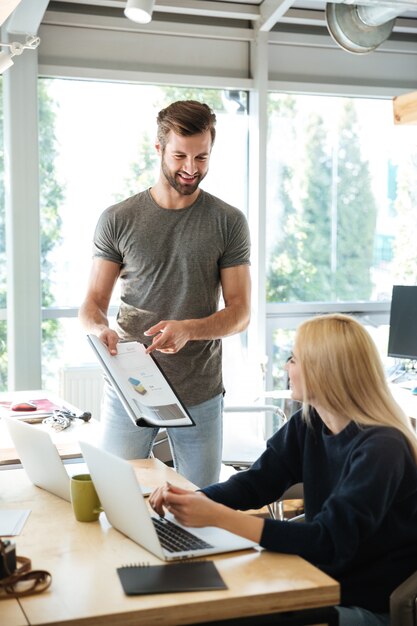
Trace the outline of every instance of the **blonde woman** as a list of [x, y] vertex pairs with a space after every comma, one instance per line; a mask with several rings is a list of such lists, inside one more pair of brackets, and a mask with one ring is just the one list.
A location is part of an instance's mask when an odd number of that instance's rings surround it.
[[[219, 526], [255, 541], [268, 550], [298, 554], [338, 580], [341, 585], [341, 605], [338, 609], [341, 626], [373, 626], [389, 624], [389, 595], [396, 587], [417, 569], [417, 440], [408, 419], [393, 399], [385, 381], [383, 368], [373, 341], [362, 325], [349, 316], [335, 314], [317, 317], [302, 324], [297, 331], [292, 358], [287, 365], [293, 398], [303, 402], [303, 407], [268, 442], [267, 449], [249, 470], [238, 473], [225, 482], [212, 485], [199, 492], [185, 491], [166, 484], [151, 495], [151, 504], [158, 513], [163, 514], [164, 507], [175, 515], [180, 523], [190, 526]], [[291, 523], [255, 517], [240, 511], [258, 508], [279, 498], [288, 487], [300, 481], [304, 484], [305, 523]]]

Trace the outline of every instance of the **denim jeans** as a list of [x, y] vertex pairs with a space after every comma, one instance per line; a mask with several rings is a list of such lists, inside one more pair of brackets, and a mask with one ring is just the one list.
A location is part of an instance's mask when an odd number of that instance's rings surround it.
[[[223, 397], [221, 394], [205, 402], [187, 408], [196, 425], [189, 427], [179, 427], [167, 428], [168, 435], [175, 468], [178, 472], [199, 487], [203, 487], [218, 481], [220, 472], [222, 448], [222, 427]], [[102, 429], [101, 446], [108, 451], [125, 459], [146, 458], [150, 456], [153, 443], [159, 429], [151, 427], [137, 427], [128, 416], [112, 387], [106, 383], [103, 397], [101, 419]]]
[[365, 609], [358, 607], [336, 607], [339, 614], [339, 626], [389, 626], [390, 620], [388, 613], [381, 614], [373, 613]]

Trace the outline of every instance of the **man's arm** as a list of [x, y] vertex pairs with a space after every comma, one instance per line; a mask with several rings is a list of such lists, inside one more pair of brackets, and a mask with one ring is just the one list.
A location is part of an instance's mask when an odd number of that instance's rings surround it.
[[117, 350], [116, 346], [119, 339], [117, 333], [109, 328], [107, 313], [113, 289], [119, 275], [120, 269], [119, 264], [99, 258], [95, 258], [91, 268], [86, 298], [80, 308], [79, 317], [81, 323], [87, 331], [98, 336], [103, 343], [107, 346], [111, 354], [116, 354]]
[[185, 320], [163, 320], [147, 330], [145, 334], [153, 337], [153, 341], [147, 352], [158, 350], [169, 353], [175, 353], [182, 349], [189, 340], [208, 340], [221, 338], [246, 330], [250, 320], [250, 309], [251, 287], [250, 270], [248, 265], [240, 265], [234, 267], [221, 269], [220, 275], [224, 302], [224, 308], [205, 318]]

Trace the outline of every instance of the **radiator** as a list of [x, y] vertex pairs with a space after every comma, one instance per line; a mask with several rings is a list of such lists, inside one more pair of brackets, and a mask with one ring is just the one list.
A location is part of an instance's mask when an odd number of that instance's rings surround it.
[[80, 366], [67, 366], [60, 369], [59, 374], [59, 396], [63, 399], [74, 405], [82, 411], [89, 411], [95, 419], [100, 419], [100, 410], [103, 387], [103, 374], [102, 369], [96, 364], [86, 365]]

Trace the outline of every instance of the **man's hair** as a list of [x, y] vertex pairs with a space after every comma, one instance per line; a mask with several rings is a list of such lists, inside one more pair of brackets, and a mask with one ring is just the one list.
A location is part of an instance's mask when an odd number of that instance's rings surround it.
[[299, 362], [304, 406], [303, 413], [308, 422], [308, 403], [319, 406], [330, 412], [352, 420], [361, 426], [381, 426], [398, 428], [406, 438], [417, 461], [417, 439], [409, 420], [393, 398], [386, 382], [383, 366], [376, 347], [370, 335], [361, 323], [349, 316], [341, 314], [330, 314], [313, 318], [299, 325], [296, 335], [295, 345]]
[[211, 135], [211, 142], [214, 143], [216, 131], [215, 129], [216, 117], [214, 113], [207, 104], [192, 100], [174, 102], [164, 109], [160, 111], [157, 117], [157, 137], [162, 149], [165, 149], [168, 139], [168, 135], [171, 130], [178, 135], [183, 136], [190, 136], [200, 134], [209, 130]]

